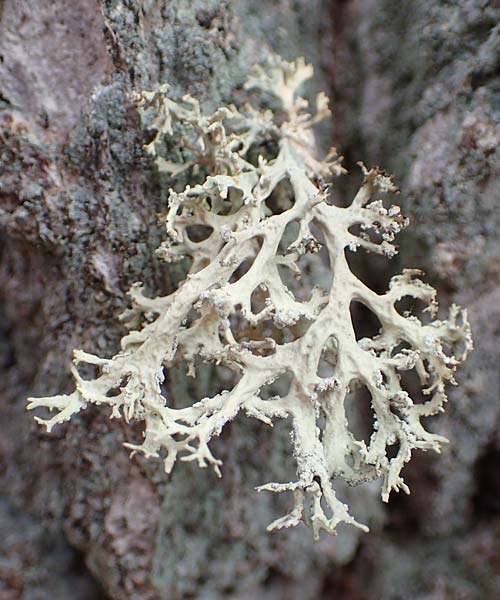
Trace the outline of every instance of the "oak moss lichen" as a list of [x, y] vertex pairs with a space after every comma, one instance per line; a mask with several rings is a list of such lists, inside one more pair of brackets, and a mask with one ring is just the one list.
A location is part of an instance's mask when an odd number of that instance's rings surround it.
[[[208, 444], [241, 411], [271, 426], [276, 419], [291, 418], [293, 452], [297, 467], [296, 482], [263, 484], [258, 490], [294, 493], [292, 512], [270, 524], [268, 530], [308, 523], [317, 537], [322, 529], [332, 534], [342, 521], [365, 530], [336, 496], [331, 482], [338, 476], [353, 485], [381, 477], [383, 501], [387, 501], [391, 490], [408, 489], [400, 474], [413, 449], [438, 450], [446, 439], [425, 429], [420, 420], [444, 410], [446, 382], [455, 383], [454, 370], [472, 346], [466, 312], [453, 305], [446, 320], [436, 320], [435, 289], [421, 281], [419, 270], [406, 270], [391, 280], [387, 293], [377, 295], [350, 270], [345, 251], [361, 248], [391, 258], [397, 253], [393, 237], [408, 224], [397, 206], [384, 207], [381, 196], [398, 192], [391, 178], [376, 168], [363, 170], [365, 179], [351, 204], [343, 209], [332, 202], [328, 180], [345, 172], [333, 149], [323, 160], [318, 159], [312, 126], [329, 115], [326, 96], [318, 94], [313, 116], [306, 101], [297, 91], [312, 74], [312, 67], [300, 59], [290, 64], [277, 58], [265, 67], [254, 67], [245, 86], [256, 103], [220, 108], [210, 115], [203, 114], [197, 101], [188, 95], [177, 103], [168, 97], [168, 85], [136, 96], [142, 112], [155, 115], [151, 124], [157, 135], [146, 147], [160, 170], [173, 177], [187, 174], [194, 183], [179, 193], [171, 191], [164, 221], [168, 237], [157, 252], [168, 263], [187, 257], [192, 261], [188, 275], [175, 291], [164, 297], [148, 298], [139, 283], [131, 288], [132, 307], [121, 316], [131, 331], [121, 340], [121, 351], [109, 360], [76, 349], [72, 370], [76, 388], [72, 394], [29, 399], [28, 409], [44, 407], [58, 411], [50, 419], [35, 418], [49, 430], [92, 403], [110, 406], [111, 417], [144, 422], [143, 442], [124, 444], [132, 451], [163, 458], [165, 470], [170, 473], [178, 459], [211, 466], [220, 477], [222, 464], [212, 453]], [[184, 408], [175, 408], [160, 388], [172, 367], [184, 360], [194, 378], [196, 359], [227, 367], [234, 375], [233, 388]], [[370, 441], [357, 439], [349, 428], [345, 404], [347, 394], [360, 385], [370, 392], [374, 423]], [[318, 251], [325, 246], [333, 281], [327, 287], [315, 287], [310, 294], [290, 290], [290, 275], [299, 282], [303, 266], [325, 268]], [[350, 309], [353, 300], [362, 303], [377, 316], [382, 326], [377, 336], [356, 340]], [[415, 403], [401, 385], [401, 373], [414, 370], [428, 399]], [[424, 302], [428, 320], [397, 311], [397, 302], [408, 297]], [[287, 394], [269, 398], [262, 391], [285, 373], [291, 381]], [[175, 161], [161, 154], [174, 133], [182, 150]], [[77, 368], [82, 363], [98, 367], [97, 377], [84, 380]], [[264, 107], [271, 97], [273, 110]]]

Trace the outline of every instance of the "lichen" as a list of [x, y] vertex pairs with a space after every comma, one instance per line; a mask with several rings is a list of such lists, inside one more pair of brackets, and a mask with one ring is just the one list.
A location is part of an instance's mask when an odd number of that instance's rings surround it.
[[[92, 403], [111, 407], [111, 417], [144, 423], [144, 439], [139, 443], [126, 443], [126, 448], [149, 457], [162, 457], [167, 474], [178, 461], [196, 461], [200, 467], [211, 466], [219, 477], [222, 465], [208, 445], [241, 411], [271, 426], [276, 419], [291, 418], [293, 454], [297, 465], [297, 481], [262, 485], [258, 490], [293, 493], [294, 502], [291, 512], [270, 524], [268, 530], [298, 525], [302, 520], [312, 527], [316, 539], [322, 529], [332, 534], [342, 521], [367, 531], [336, 496], [332, 483], [338, 477], [353, 485], [381, 477], [383, 501], [387, 501], [391, 490], [409, 490], [400, 473], [414, 449], [438, 451], [446, 438], [426, 430], [420, 420], [442, 411], [446, 398], [445, 383], [455, 384], [454, 371], [472, 346], [466, 311], [452, 305], [447, 319], [437, 321], [436, 291], [420, 279], [421, 272], [410, 268], [392, 279], [386, 294], [375, 293], [351, 271], [345, 252], [361, 249], [391, 258], [398, 252], [393, 238], [407, 223], [398, 206], [385, 207], [380, 196], [398, 193], [391, 178], [376, 167], [369, 170], [362, 166], [364, 182], [348, 207], [334, 205], [327, 181], [345, 172], [333, 148], [323, 160], [318, 158], [312, 127], [329, 115], [327, 98], [319, 93], [312, 116], [307, 101], [298, 94], [299, 86], [312, 75], [312, 67], [300, 59], [290, 64], [277, 58], [252, 70], [245, 87], [255, 103], [221, 108], [206, 116], [195, 99], [186, 95], [178, 103], [169, 98], [167, 85], [135, 97], [144, 115], [154, 114], [149, 126], [157, 132], [145, 149], [155, 160], [159, 170], [173, 177], [188, 174], [193, 184], [180, 192], [171, 191], [164, 221], [168, 238], [157, 251], [167, 263], [189, 258], [192, 264], [186, 278], [171, 295], [148, 298], [139, 282], [130, 291], [132, 306], [121, 318], [131, 331], [121, 341], [121, 351], [109, 360], [76, 349], [72, 369], [76, 390], [71, 394], [29, 400], [28, 409], [44, 407], [58, 411], [51, 419], [34, 418], [49, 431]], [[234, 376], [232, 388], [181, 409], [162, 390], [170, 369], [183, 360], [189, 366], [188, 375], [196, 376], [195, 362], [201, 360], [230, 368]], [[346, 417], [346, 398], [358, 387], [366, 387], [371, 397], [373, 432], [368, 441], [356, 439]], [[376, 336], [357, 340], [350, 311], [352, 301], [362, 303], [379, 318], [381, 329]], [[289, 283], [301, 278], [302, 268], [325, 268], [321, 248], [325, 247], [333, 282], [308, 294]], [[418, 404], [402, 386], [401, 373], [414, 370], [428, 399]], [[427, 318], [398, 312], [397, 302], [408, 297], [424, 302]], [[263, 390], [285, 374], [291, 383], [285, 395], [268, 398]], [[176, 161], [164, 157], [165, 142], [174, 137], [181, 150]], [[80, 364], [93, 365], [99, 374], [86, 380], [77, 370]]]

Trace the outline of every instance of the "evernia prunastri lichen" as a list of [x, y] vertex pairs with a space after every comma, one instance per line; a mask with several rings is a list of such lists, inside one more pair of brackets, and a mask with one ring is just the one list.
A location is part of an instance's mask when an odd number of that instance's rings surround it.
[[[407, 270], [391, 280], [388, 292], [380, 295], [371, 290], [350, 270], [345, 253], [359, 248], [391, 258], [396, 254], [393, 238], [407, 223], [398, 206], [385, 207], [380, 197], [397, 191], [392, 179], [375, 168], [364, 171], [364, 182], [350, 205], [343, 209], [332, 202], [328, 181], [344, 171], [332, 150], [323, 161], [317, 157], [312, 126], [329, 115], [326, 96], [318, 95], [312, 117], [307, 101], [297, 93], [302, 83], [312, 75], [312, 68], [301, 59], [291, 64], [277, 59], [270, 66], [254, 68], [245, 86], [256, 103], [239, 108], [229, 106], [204, 115], [195, 99], [187, 95], [179, 103], [169, 99], [167, 86], [137, 96], [142, 110], [155, 115], [151, 127], [158, 133], [146, 148], [160, 170], [176, 177], [182, 172], [201, 182], [178, 193], [171, 191], [165, 220], [167, 239], [157, 252], [168, 263], [187, 256], [193, 259], [188, 276], [173, 293], [164, 297], [146, 298], [139, 283], [131, 288], [132, 307], [122, 317], [131, 330], [121, 341], [121, 351], [109, 360], [76, 350], [72, 372], [77, 389], [71, 394], [29, 400], [28, 409], [43, 407], [57, 411], [50, 419], [35, 418], [49, 430], [91, 404], [110, 406], [112, 417], [144, 422], [143, 442], [125, 444], [134, 452], [163, 457], [165, 470], [170, 472], [178, 459], [211, 466], [220, 477], [221, 461], [213, 456], [209, 444], [241, 411], [270, 425], [277, 419], [290, 418], [297, 481], [262, 485], [259, 490], [294, 493], [292, 512], [270, 524], [268, 530], [308, 523], [317, 537], [322, 529], [332, 534], [342, 521], [366, 530], [337, 498], [331, 482], [339, 477], [351, 484], [382, 478], [382, 499], [387, 500], [391, 489], [409, 491], [400, 474], [414, 449], [438, 450], [445, 438], [425, 430], [420, 420], [443, 410], [446, 382], [454, 383], [454, 371], [472, 345], [465, 311], [453, 305], [446, 320], [433, 320], [437, 310], [434, 289], [420, 280], [418, 270]], [[195, 377], [195, 359], [227, 366], [234, 374], [233, 388], [184, 408], [175, 408], [159, 387], [175, 364], [184, 360]], [[358, 440], [349, 429], [345, 405], [346, 396], [359, 385], [368, 389], [374, 418], [373, 433], [368, 441]], [[287, 272], [300, 279], [302, 264], [325, 270], [325, 262], [317, 252], [325, 246], [333, 281], [324, 289], [316, 286], [309, 295], [287, 288]], [[382, 329], [373, 337], [356, 340], [350, 310], [351, 301], [361, 302], [378, 317]], [[417, 404], [401, 386], [401, 372], [415, 370], [428, 400]], [[395, 304], [405, 296], [425, 302], [428, 321], [397, 311]], [[261, 391], [286, 372], [292, 383], [284, 396], [266, 397]], [[173, 142], [174, 133], [183, 158], [173, 163], [160, 154], [165, 140]], [[99, 374], [92, 380], [83, 379], [77, 368], [83, 363], [97, 366]], [[388, 447], [397, 448], [396, 456], [388, 457]], [[325, 364], [331, 371], [324, 377]]]

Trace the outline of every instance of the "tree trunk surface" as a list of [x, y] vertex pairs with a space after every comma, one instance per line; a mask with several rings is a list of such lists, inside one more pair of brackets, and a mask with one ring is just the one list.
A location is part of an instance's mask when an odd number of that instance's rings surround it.
[[[495, 0], [408, 0], [169, 0], [0, 0], [0, 539], [0, 600], [131, 599], [136, 600], [215, 599], [482, 599], [496, 598], [500, 584], [500, 384], [500, 4]], [[94, 407], [46, 435], [25, 410], [27, 397], [72, 391], [68, 367], [73, 347], [112, 357], [124, 332], [116, 316], [127, 307], [127, 289], [140, 280], [152, 294], [167, 294], [177, 274], [153, 254], [165, 234], [156, 216], [166, 208], [168, 185], [141, 148], [148, 140], [130, 95], [168, 81], [175, 98], [188, 91], [208, 110], [241, 100], [241, 87], [252, 64], [261, 62], [273, 51], [289, 60], [304, 55], [317, 72], [309, 91], [325, 90], [333, 99], [334, 123], [320, 132], [322, 142], [336, 144], [352, 174], [339, 182], [334, 193], [349, 195], [360, 176], [354, 163], [377, 164], [394, 174], [401, 190], [400, 203], [412, 222], [409, 231], [400, 237], [400, 257], [390, 265], [362, 255], [352, 264], [379, 292], [402, 266], [424, 268], [444, 310], [454, 302], [468, 308], [476, 349], [459, 373], [446, 410], [431, 427], [450, 438], [441, 455], [417, 453], [402, 472], [413, 493], [381, 504], [377, 484], [339, 490], [355, 514], [372, 525], [368, 535], [348, 527], [316, 543], [303, 527], [271, 534], [265, 529], [289, 500], [255, 493], [255, 485], [292, 478], [287, 423], [269, 429], [244, 418], [230, 425], [214, 446], [224, 463], [223, 479], [183, 463], [167, 478], [160, 463], [130, 456], [121, 443], [139, 439], [140, 431]], [[180, 374], [172, 374], [170, 394], [199, 400], [216, 381], [217, 373], [208, 368], [189, 386]]]

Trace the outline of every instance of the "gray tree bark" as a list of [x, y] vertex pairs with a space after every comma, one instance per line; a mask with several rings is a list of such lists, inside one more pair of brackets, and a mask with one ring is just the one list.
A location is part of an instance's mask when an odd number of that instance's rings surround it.
[[[500, 295], [499, 193], [500, 83], [500, 7], [496, 1], [360, 0], [169, 0], [4, 0], [0, 5], [0, 531], [0, 599], [93, 598], [139, 599], [368, 598], [494, 598], [500, 579], [499, 429]], [[381, 291], [401, 265], [425, 268], [445, 307], [455, 301], [469, 308], [476, 347], [436, 428], [451, 439], [442, 456], [417, 455], [403, 472], [413, 494], [382, 506], [375, 485], [340, 491], [356, 515], [371, 522], [369, 535], [343, 528], [338, 536], [315, 543], [303, 528], [271, 535], [264, 528], [286, 506], [253, 490], [258, 483], [291, 478], [286, 422], [273, 431], [245, 420], [233, 424], [218, 442], [216, 452], [224, 461], [223, 480], [184, 464], [167, 480], [159, 463], [129, 457], [121, 442], [140, 437], [140, 431], [108, 418], [104, 411], [91, 409], [50, 435], [44, 434], [25, 411], [25, 397], [71, 390], [68, 362], [74, 347], [107, 356], [114, 354], [123, 331], [116, 317], [127, 305], [126, 291], [134, 281], [143, 281], [152, 293], [165, 293], [179, 274], [159, 263], [153, 253], [164, 235], [155, 215], [165, 209], [169, 182], [159, 177], [141, 148], [147, 140], [130, 93], [168, 81], [174, 95], [190, 92], [208, 109], [242, 99], [241, 85], [251, 64], [262, 61], [271, 50], [289, 59], [304, 55], [317, 69], [311, 89], [327, 89], [334, 99], [334, 127], [320, 132], [325, 143], [335, 142], [350, 168], [358, 159], [396, 173], [405, 211], [413, 219], [410, 231], [402, 237], [400, 263], [390, 266], [362, 256], [353, 265]], [[195, 399], [217, 384], [216, 372], [208, 371], [189, 388], [181, 374], [173, 374], [171, 394]], [[349, 180], [338, 185], [338, 195], [351, 193]]]

